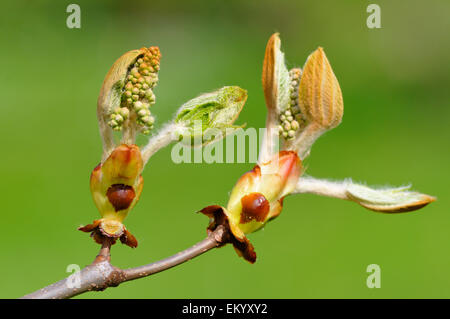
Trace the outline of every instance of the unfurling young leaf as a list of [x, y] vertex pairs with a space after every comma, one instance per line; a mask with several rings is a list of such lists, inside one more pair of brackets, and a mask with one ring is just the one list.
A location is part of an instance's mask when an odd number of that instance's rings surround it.
[[268, 111], [275, 110], [279, 113], [287, 109], [289, 102], [289, 91], [290, 79], [289, 72], [285, 64], [284, 53], [280, 50], [281, 44], [278, 32], [271, 36], [267, 44], [263, 66], [262, 82], [266, 104]]
[[298, 132], [293, 139], [287, 141], [286, 148], [296, 150], [302, 158], [306, 157], [315, 141], [323, 134], [339, 125], [342, 120], [344, 108], [342, 94], [338, 81], [322, 48], [319, 48], [308, 57], [301, 74], [297, 95], [299, 121], [302, 127]]
[[267, 110], [266, 126], [265, 130], [259, 158], [260, 163], [267, 161], [276, 153], [275, 149], [277, 144], [278, 134], [278, 117], [287, 110], [289, 106], [290, 96], [290, 77], [289, 72], [285, 64], [284, 54], [281, 50], [281, 42], [278, 33], [274, 33], [270, 38], [267, 44], [265, 54], [263, 65], [262, 79], [262, 83]]
[[368, 209], [379, 212], [388, 213], [397, 213], [413, 211], [421, 208], [436, 200], [436, 198], [428, 195], [410, 191], [410, 186], [393, 188], [373, 188], [360, 184], [354, 182], [350, 179], [342, 181], [333, 181], [317, 179], [312, 177], [301, 177], [298, 182], [294, 193], [309, 193], [353, 201]]
[[339, 84], [328, 60], [322, 48], [319, 48], [310, 55], [307, 60], [303, 69], [299, 86], [299, 107], [307, 123], [310, 124], [314, 123], [325, 130], [329, 130], [340, 124], [343, 116], [343, 102], [341, 90]]
[[[213, 137], [214, 141], [224, 137], [240, 127], [232, 125], [239, 115], [247, 99], [247, 91], [236, 86], [229, 86], [210, 93], [203, 94], [187, 102], [181, 106], [176, 115], [174, 121], [177, 127], [177, 132], [184, 141], [191, 145], [198, 146], [212, 141], [207, 139], [207, 136]], [[209, 131], [214, 129], [220, 133], [212, 136]], [[200, 140], [200, 144], [195, 142]]]

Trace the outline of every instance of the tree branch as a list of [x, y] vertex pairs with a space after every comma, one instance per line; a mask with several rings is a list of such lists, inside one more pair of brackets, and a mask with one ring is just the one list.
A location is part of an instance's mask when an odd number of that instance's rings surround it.
[[[222, 226], [218, 226], [213, 232], [209, 233], [207, 238], [191, 247], [172, 256], [156, 262], [134, 268], [124, 269], [117, 268], [110, 263], [110, 253], [111, 241], [108, 239], [104, 241], [99, 253], [92, 264], [85, 267], [78, 274], [74, 274], [66, 278], [46, 287], [22, 297], [21, 299], [63, 299], [70, 298], [89, 291], [101, 291], [109, 287], [115, 287], [124, 282], [149, 276], [181, 264], [210, 250], [228, 242], [229, 238], [228, 230]], [[76, 282], [75, 278], [79, 278], [79, 282]]]

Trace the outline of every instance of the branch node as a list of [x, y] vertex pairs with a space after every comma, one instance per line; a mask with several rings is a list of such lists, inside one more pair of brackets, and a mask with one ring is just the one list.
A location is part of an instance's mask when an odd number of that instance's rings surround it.
[[231, 238], [230, 239], [229, 229], [223, 225], [218, 225], [215, 230], [209, 233], [210, 238], [211, 237], [221, 246], [225, 244], [230, 242]]

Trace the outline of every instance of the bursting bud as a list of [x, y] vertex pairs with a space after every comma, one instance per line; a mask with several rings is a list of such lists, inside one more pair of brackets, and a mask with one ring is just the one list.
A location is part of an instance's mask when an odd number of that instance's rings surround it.
[[[177, 127], [177, 132], [183, 141], [195, 146], [204, 145], [213, 141], [208, 139], [208, 136], [213, 136], [215, 140], [222, 138], [242, 126], [234, 126], [233, 124], [239, 115], [247, 99], [247, 91], [236, 86], [227, 86], [213, 92], [203, 94], [187, 102], [181, 106], [176, 115], [174, 121]], [[219, 134], [211, 134], [214, 129]], [[195, 143], [198, 139], [201, 143]]]
[[140, 150], [136, 145], [128, 145], [122, 144], [115, 149], [105, 161], [97, 166], [93, 171], [91, 175], [90, 184], [91, 193], [96, 206], [101, 214], [102, 218], [86, 226], [78, 228], [82, 231], [91, 233], [95, 241], [101, 244], [104, 236], [110, 238], [115, 242], [116, 238], [120, 238], [121, 242], [133, 248], [137, 246], [137, 241], [133, 235], [128, 231], [122, 223], [125, 218], [137, 202], [140, 196], [143, 186], [143, 178], [141, 174], [143, 167], [143, 162]]
[[238, 180], [231, 193], [229, 201], [226, 208], [215, 205], [204, 208], [201, 212], [210, 217], [211, 222], [208, 228], [211, 232], [219, 225], [223, 225], [229, 229], [232, 235], [231, 241], [237, 253], [251, 263], [255, 262], [256, 256], [252, 245], [248, 240], [245, 235], [256, 231], [262, 228], [266, 223], [280, 214], [283, 206], [283, 198], [294, 190], [302, 171], [302, 163], [295, 151], [283, 151], [275, 155], [269, 162], [257, 165], [250, 171], [246, 173]]

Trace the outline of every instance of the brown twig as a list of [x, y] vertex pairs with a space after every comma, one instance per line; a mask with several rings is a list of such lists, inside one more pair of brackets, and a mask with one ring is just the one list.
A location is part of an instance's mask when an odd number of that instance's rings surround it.
[[115, 287], [124, 282], [149, 276], [162, 271], [166, 270], [183, 263], [208, 251], [224, 244], [228, 241], [229, 237], [226, 228], [222, 226], [218, 226], [214, 231], [209, 234], [207, 238], [189, 248], [163, 260], [134, 268], [124, 269], [117, 268], [110, 263], [110, 252], [111, 242], [108, 240], [104, 242], [100, 251], [92, 264], [85, 267], [77, 274], [79, 281], [74, 281], [72, 275], [51, 285], [24, 296], [20, 299], [66, 299], [90, 291], [101, 291], [109, 287]]
[[111, 245], [113, 244], [111, 239], [107, 237], [104, 237], [104, 242], [103, 240], [102, 246], [98, 254], [93, 262], [93, 264], [95, 264], [100, 263], [105, 261], [110, 262], [111, 259], [110, 252]]

